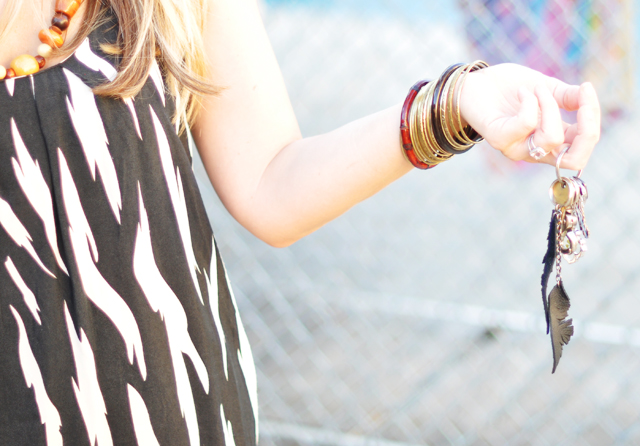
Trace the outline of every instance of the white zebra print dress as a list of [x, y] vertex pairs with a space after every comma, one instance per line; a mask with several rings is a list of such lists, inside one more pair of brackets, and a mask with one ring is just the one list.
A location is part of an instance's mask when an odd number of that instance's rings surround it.
[[170, 118], [175, 106], [165, 91], [162, 76], [156, 64], [139, 96], [127, 101], [95, 97], [90, 88], [115, 76], [115, 61], [100, 51], [100, 42], [116, 42], [116, 24], [114, 20], [97, 31], [64, 63], [34, 75], [0, 82], [0, 445], [138, 445], [142, 446], [255, 445], [257, 441], [257, 389], [253, 359], [193, 175], [186, 138], [179, 139]]

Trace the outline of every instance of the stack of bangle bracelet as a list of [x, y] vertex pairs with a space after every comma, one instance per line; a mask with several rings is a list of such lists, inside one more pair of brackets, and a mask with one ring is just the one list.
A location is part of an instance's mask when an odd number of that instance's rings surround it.
[[403, 105], [400, 127], [404, 154], [409, 161], [416, 167], [422, 169], [430, 168], [468, 150], [483, 139], [470, 125], [463, 125], [460, 113], [459, 99], [466, 76], [471, 72], [488, 67], [488, 63], [481, 61], [476, 61], [469, 64], [457, 64], [450, 67], [435, 81], [421, 80], [412, 87]]

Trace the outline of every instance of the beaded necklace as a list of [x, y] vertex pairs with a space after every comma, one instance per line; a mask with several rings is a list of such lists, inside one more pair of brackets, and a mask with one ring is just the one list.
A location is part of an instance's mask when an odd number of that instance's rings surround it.
[[75, 14], [84, 0], [56, 0], [55, 10], [55, 14], [51, 22], [52, 26], [39, 32], [39, 39], [42, 43], [37, 50], [38, 55], [34, 57], [28, 54], [24, 54], [17, 57], [12, 61], [8, 69], [0, 64], [0, 80], [7, 78], [7, 79], [19, 76], [26, 76], [37, 72], [46, 65], [46, 58], [50, 57], [54, 48], [60, 48], [64, 43], [70, 20]]

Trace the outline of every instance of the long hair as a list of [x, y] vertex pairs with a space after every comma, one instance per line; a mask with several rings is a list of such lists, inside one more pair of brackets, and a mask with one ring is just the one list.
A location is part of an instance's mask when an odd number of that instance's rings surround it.
[[[165, 78], [168, 91], [174, 96], [176, 103], [176, 114], [173, 121], [179, 120], [182, 132], [186, 123], [193, 123], [200, 105], [199, 97], [215, 94], [219, 91], [207, 78], [205, 55], [203, 49], [203, 31], [205, 18], [207, 13], [206, 0], [85, 0], [86, 8], [82, 25], [77, 35], [54, 53], [57, 57], [69, 55], [82, 43], [85, 38], [105, 20], [106, 13], [110, 7], [116, 15], [119, 25], [119, 35], [116, 44], [103, 46], [105, 52], [119, 56], [118, 75], [114, 80], [94, 88], [94, 93], [98, 95], [124, 98], [135, 96], [143, 87], [154, 59], [158, 61]], [[0, 39], [15, 22], [15, 18], [24, 2], [17, 0], [8, 0], [0, 22]], [[43, 0], [31, 0], [34, 4]]]

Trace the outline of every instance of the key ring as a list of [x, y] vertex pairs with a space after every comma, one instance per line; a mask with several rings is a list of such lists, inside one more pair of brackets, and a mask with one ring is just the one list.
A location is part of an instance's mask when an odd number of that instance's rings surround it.
[[[555, 168], [556, 166], [556, 172], [558, 181], [562, 184], [562, 178], [560, 174], [560, 166], [561, 160], [564, 154], [570, 149], [571, 145], [569, 144], [565, 144], [566, 147], [561, 151], [557, 158]], [[580, 169], [576, 177], [580, 178], [582, 173], [582, 169]]]

